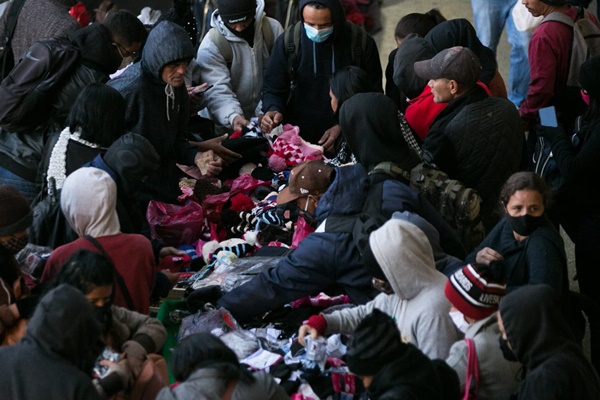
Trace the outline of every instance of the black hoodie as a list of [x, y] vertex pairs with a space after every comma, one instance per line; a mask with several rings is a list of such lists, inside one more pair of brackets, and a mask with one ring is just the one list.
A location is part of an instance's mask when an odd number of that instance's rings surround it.
[[[337, 124], [330, 103], [329, 92], [330, 88], [329, 81], [334, 72], [352, 65], [352, 36], [350, 26], [346, 23], [343, 9], [339, 0], [316, 0], [331, 11], [334, 29], [331, 37], [322, 43], [315, 43], [308, 38], [303, 27], [301, 31], [297, 60], [297, 71], [295, 75], [296, 86], [290, 96], [291, 77], [289, 72], [288, 57], [284, 35], [279, 36], [274, 45], [273, 50], [264, 78], [263, 99], [263, 111], [280, 111], [284, 117], [284, 122], [299, 126], [301, 137], [312, 143], [317, 143], [326, 130]], [[372, 91], [382, 92], [382, 73], [377, 46], [371, 37], [367, 36], [366, 49], [359, 66], [366, 71], [369, 77]], [[299, 10], [301, 17], [303, 8], [313, 0], [301, 0]]]
[[571, 400], [583, 400], [600, 399], [600, 381], [593, 367], [583, 354], [581, 349], [575, 342], [566, 323], [559, 312], [560, 306], [556, 292], [547, 285], [540, 284], [526, 286], [508, 294], [500, 303], [499, 310], [508, 340], [516, 357], [526, 369], [525, 379], [511, 399], [542, 400], [560, 399]]
[[44, 296], [27, 326], [27, 332], [24, 338], [14, 346], [0, 347], [0, 364], [4, 373], [0, 374], [0, 390], [2, 398], [25, 400], [43, 400], [95, 399], [99, 397], [89, 374], [96, 356], [101, 348], [96, 346], [100, 339], [102, 328], [93, 311], [93, 307], [77, 289], [67, 285], [61, 285]]

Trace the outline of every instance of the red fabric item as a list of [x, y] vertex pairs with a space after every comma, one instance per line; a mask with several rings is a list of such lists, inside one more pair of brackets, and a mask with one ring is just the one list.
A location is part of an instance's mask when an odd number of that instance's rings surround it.
[[[541, 108], [552, 105], [554, 98], [564, 92], [569, 71], [570, 55], [573, 38], [572, 28], [560, 22], [550, 21], [541, 24], [534, 32], [529, 44], [530, 83], [527, 97], [521, 105], [519, 110], [522, 118], [528, 121], [536, 121], [537, 111]], [[565, 13], [573, 20], [577, 13], [577, 7], [570, 7]], [[590, 14], [592, 21], [598, 25], [598, 20]]]
[[318, 334], [320, 335], [324, 335], [327, 327], [327, 322], [325, 318], [322, 314], [312, 315], [308, 320], [306, 324], [317, 330]]
[[90, 21], [89, 13], [87, 11], [85, 6], [82, 2], [78, 2], [72, 6], [69, 12], [71, 16], [75, 18], [81, 27], [85, 27], [89, 25]]
[[237, 212], [246, 211], [250, 211], [254, 208], [255, 204], [249, 196], [245, 194], [240, 193], [230, 198], [231, 204], [230, 209]]
[[[156, 267], [154, 255], [150, 241], [144, 236], [137, 234], [119, 234], [96, 238], [108, 255], [112, 258], [116, 269], [122, 277], [133, 301], [135, 311], [145, 314], [149, 314], [150, 298], [151, 292], [154, 285]], [[82, 237], [70, 243], [56, 248], [51, 254], [46, 264], [42, 275], [41, 282], [46, 282], [51, 280], [72, 254], [81, 249], [86, 249], [99, 253], [98, 249], [90, 242]], [[128, 308], [119, 286], [115, 284], [115, 291], [114, 304], [118, 306]]]
[[432, 123], [437, 115], [446, 107], [447, 103], [434, 103], [430, 86], [426, 86], [421, 94], [415, 98], [411, 99], [405, 113], [405, 118], [410, 126], [422, 142], [429, 131], [431, 123]]

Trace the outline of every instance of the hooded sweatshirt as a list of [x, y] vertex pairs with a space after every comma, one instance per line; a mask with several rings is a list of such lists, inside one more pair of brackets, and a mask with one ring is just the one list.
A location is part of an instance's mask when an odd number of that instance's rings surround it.
[[[82, 248], [101, 253], [84, 235], [95, 237], [111, 259], [116, 269], [122, 277], [133, 301], [134, 310], [146, 314], [149, 310], [151, 290], [154, 284], [155, 260], [151, 244], [147, 238], [138, 234], [120, 234], [120, 225], [116, 210], [116, 183], [106, 172], [96, 168], [84, 167], [72, 173], [65, 181], [61, 195], [61, 208], [67, 221], [80, 237], [73, 242], [59, 247], [52, 252], [46, 264], [41, 280], [42, 282], [50, 280], [74, 252]], [[115, 289], [115, 304], [122, 307], [128, 307], [118, 284]]]
[[327, 323], [327, 333], [342, 333], [351, 334], [361, 320], [376, 308], [393, 317], [399, 328], [403, 342], [413, 344], [430, 358], [446, 358], [453, 343], [461, 338], [449, 315], [450, 304], [443, 293], [447, 278], [436, 270], [431, 246], [425, 234], [413, 224], [404, 220], [392, 219], [372, 233], [369, 240], [372, 252], [393, 290], [394, 294], [381, 294], [372, 301], [364, 305], [334, 312], [324, 316]]
[[18, 343], [12, 346], [0, 347], [0, 359], [4, 373], [0, 375], [0, 384], [3, 398], [9, 399], [32, 400], [44, 399], [48, 400], [97, 399], [98, 395], [92, 383], [90, 376], [93, 363], [101, 347], [96, 346], [101, 334], [101, 324], [95, 317], [92, 305], [88, 301], [78, 290], [67, 285], [61, 285], [44, 296], [28, 324], [25, 337]]
[[[284, 122], [299, 126], [302, 138], [312, 143], [317, 143], [326, 130], [336, 125], [336, 119], [330, 105], [329, 88], [329, 80], [334, 73], [352, 64], [352, 35], [341, 4], [338, 0], [317, 0], [317, 2], [326, 6], [331, 12], [333, 24], [333, 32], [330, 38], [321, 43], [316, 43], [308, 38], [303, 27], [300, 30], [300, 41], [297, 58], [297, 67], [288, 65], [287, 43], [283, 34], [276, 40], [264, 79], [263, 100], [263, 111], [278, 111], [283, 114]], [[366, 49], [358, 66], [365, 70], [369, 78], [372, 91], [382, 92], [382, 71], [377, 46], [371, 37], [367, 36]], [[300, 17], [304, 7], [315, 0], [301, 0], [299, 6]], [[290, 67], [294, 67], [295, 88], [290, 92], [290, 84], [293, 78], [290, 74]]]
[[237, 36], [229, 30], [222, 20], [218, 8], [211, 16], [211, 26], [223, 35], [232, 49], [232, 61], [229, 66], [208, 34], [204, 37], [197, 54], [197, 60], [200, 67], [203, 81], [215, 86], [205, 93], [208, 115], [216, 124], [218, 129], [231, 131], [234, 118], [239, 115], [248, 120], [256, 115], [260, 100], [264, 74], [270, 57], [270, 52], [264, 39], [262, 30], [263, 20], [266, 19], [270, 25], [275, 39], [284, 32], [281, 25], [275, 20], [266, 16], [264, 12], [264, 0], [257, 0], [254, 21], [254, 38], [252, 46], [245, 40]]
[[394, 163], [405, 171], [409, 171], [420, 162], [418, 155], [409, 147], [400, 130], [399, 113], [397, 106], [389, 97], [379, 93], [360, 93], [353, 96], [344, 102], [340, 110], [340, 126], [348, 144], [358, 162], [364, 166], [369, 173], [380, 163], [388, 161]]
[[147, 138], [159, 153], [161, 161], [159, 169], [149, 177], [144, 190], [150, 197], [157, 200], [175, 203], [180, 191], [178, 187], [178, 178], [180, 173], [175, 163], [193, 165], [197, 149], [187, 142], [187, 127], [189, 119], [189, 100], [185, 85], [174, 87], [164, 82], [161, 77], [162, 70], [167, 65], [177, 61], [190, 60], [194, 57], [193, 46], [185, 29], [168, 21], [163, 21], [151, 30], [143, 50], [141, 61], [132, 65], [108, 84], [123, 94], [126, 101], [126, 124], [128, 129]]
[[540, 284], [527, 286], [508, 294], [500, 304], [499, 311], [510, 347], [516, 357], [526, 369], [525, 378], [511, 399], [543, 400], [556, 399], [583, 400], [600, 399], [600, 381], [593, 367], [584, 355], [580, 346], [576, 344], [565, 321], [557, 310], [560, 308], [559, 299], [555, 291], [549, 286]]

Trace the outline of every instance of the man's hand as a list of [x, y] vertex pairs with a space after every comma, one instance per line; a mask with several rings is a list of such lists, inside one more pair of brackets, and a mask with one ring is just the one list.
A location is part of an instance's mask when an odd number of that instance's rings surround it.
[[305, 339], [305, 338], [308, 334], [312, 339], [316, 339], [319, 335], [318, 330], [309, 325], [302, 325], [299, 329], [298, 335], [298, 339], [299, 343], [303, 346], [306, 346]]
[[198, 152], [195, 157], [194, 164], [199, 168], [200, 172], [204, 175], [217, 176], [222, 170], [222, 159], [214, 154], [212, 150], [202, 152]]
[[280, 112], [274, 111], [267, 111], [264, 115], [260, 123], [260, 127], [263, 132], [268, 133], [274, 128], [280, 124], [283, 120], [283, 116]]
[[502, 255], [493, 249], [488, 247], [485, 247], [477, 253], [475, 261], [480, 264], [489, 265], [493, 261], [501, 261], [504, 259]]
[[185, 252], [174, 247], [168, 246], [164, 246], [166, 247], [161, 248], [159, 254], [159, 258], [163, 258], [169, 256], [182, 256], [186, 254]]
[[243, 127], [247, 127], [250, 123], [249, 121], [245, 119], [243, 115], [238, 115], [234, 118], [232, 127], [234, 132], [237, 131], [241, 131]]
[[335, 125], [326, 131], [318, 142], [319, 145], [323, 146], [325, 153], [332, 153], [336, 151], [336, 143], [341, 133], [341, 129], [340, 125]]
[[190, 143], [197, 147], [201, 152], [211, 151], [220, 158], [225, 165], [229, 165], [229, 164], [242, 158], [242, 155], [228, 149], [221, 144], [229, 135], [226, 134], [219, 137], [212, 139], [207, 140], [200, 142], [196, 142], [190, 141]]
[[187, 86], [187, 90], [189, 98], [190, 104], [190, 110], [192, 114], [195, 114], [203, 108], [204, 102], [204, 93], [209, 86], [206, 82], [202, 84], [194, 87], [192, 86]]

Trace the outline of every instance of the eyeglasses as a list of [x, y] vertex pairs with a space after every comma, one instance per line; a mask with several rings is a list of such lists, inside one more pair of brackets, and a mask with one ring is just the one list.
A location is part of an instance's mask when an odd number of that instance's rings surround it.
[[136, 50], [134, 51], [129, 50], [124, 46], [117, 42], [112, 43], [116, 45], [120, 55], [123, 58], [132, 57], [136, 59], [137, 59], [139, 55], [139, 51]]

